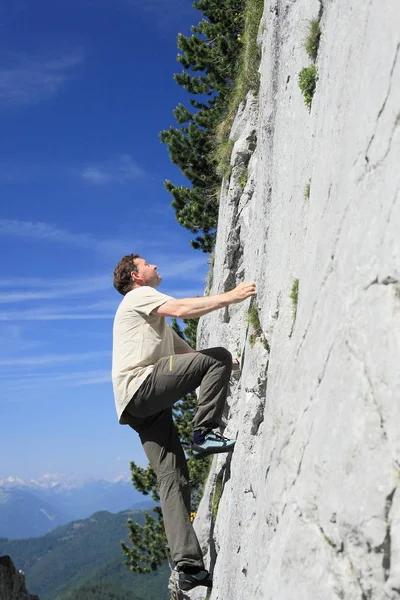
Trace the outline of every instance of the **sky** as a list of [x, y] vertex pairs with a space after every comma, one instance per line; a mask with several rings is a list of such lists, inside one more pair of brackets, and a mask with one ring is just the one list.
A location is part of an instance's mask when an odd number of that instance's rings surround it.
[[203, 295], [208, 268], [207, 255], [190, 247], [191, 233], [177, 223], [163, 180], [184, 183], [180, 172], [169, 160], [167, 147], [159, 141], [159, 132], [175, 124], [172, 112], [179, 102], [188, 102], [188, 93], [174, 82], [173, 74], [182, 70], [177, 60], [177, 33], [189, 34], [190, 25], [197, 23], [202, 15], [185, 0], [0, 0], [0, 256], [0, 477], [37, 478], [49, 473], [111, 479], [129, 471], [129, 460], [147, 464], [136, 432], [117, 423], [111, 380], [112, 321], [121, 298], [112, 286], [112, 272], [121, 256], [136, 252], [158, 267], [163, 280], [159, 290], [176, 297]]

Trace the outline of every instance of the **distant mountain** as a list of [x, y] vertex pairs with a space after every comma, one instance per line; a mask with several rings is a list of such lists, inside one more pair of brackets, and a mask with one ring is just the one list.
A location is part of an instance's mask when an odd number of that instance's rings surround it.
[[56, 527], [64, 524], [71, 520], [70, 516], [47, 502], [43, 499], [38, 498], [28, 490], [23, 488], [5, 489], [0, 488], [0, 536], [13, 539], [27, 538], [42, 535], [50, 531]]
[[86, 596], [90, 598], [94, 591], [104, 589], [100, 586], [113, 586], [119, 590], [116, 599], [131, 600], [167, 600], [169, 596], [167, 590], [167, 583], [169, 571], [167, 564], [157, 572], [146, 575], [134, 575], [124, 564], [124, 558], [119, 540], [127, 540], [128, 531], [126, 524], [128, 517], [137, 522], [144, 522], [144, 516], [142, 512], [125, 511], [115, 514], [103, 511], [99, 512], [84, 520], [74, 521], [52, 531], [43, 537], [11, 541], [0, 539], [0, 554], [11, 556], [17, 568], [25, 573], [26, 584], [31, 593], [37, 594], [41, 600], [68, 600]]
[[[105, 510], [116, 513], [126, 509], [137, 508], [144, 509], [152, 506], [153, 502], [135, 490], [128, 475], [121, 476], [113, 481], [77, 478], [56, 474], [58, 475], [46, 475], [39, 479], [24, 480], [11, 477], [4, 479], [0, 479], [0, 494], [18, 491], [27, 494], [23, 509], [20, 503], [15, 505], [9, 518], [6, 535], [3, 524], [2, 513], [0, 505], [0, 535], [14, 539], [21, 538], [20, 529], [18, 522], [20, 516], [18, 509], [23, 510], [23, 514], [29, 514], [28, 499], [33, 497], [48, 505], [53, 509], [50, 514], [57, 514], [62, 518], [55, 521], [53, 527], [63, 524], [73, 519], [83, 519], [98, 511]], [[45, 521], [38, 521], [33, 531], [30, 527], [23, 536], [28, 537], [45, 534], [50, 530]], [[33, 500], [31, 512], [37, 513], [37, 502]], [[18, 495], [12, 497], [17, 499]], [[39, 527], [42, 522], [43, 527]]]

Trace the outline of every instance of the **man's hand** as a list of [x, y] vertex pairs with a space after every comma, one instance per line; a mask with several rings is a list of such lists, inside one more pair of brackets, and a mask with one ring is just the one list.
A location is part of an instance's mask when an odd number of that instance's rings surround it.
[[256, 296], [256, 287], [255, 283], [248, 283], [245, 282], [241, 283], [235, 288], [227, 293], [229, 295], [231, 303], [239, 303], [243, 301], [252, 296]]
[[236, 371], [240, 370], [240, 362], [238, 358], [234, 359], [233, 358], [232, 365], [232, 371]]

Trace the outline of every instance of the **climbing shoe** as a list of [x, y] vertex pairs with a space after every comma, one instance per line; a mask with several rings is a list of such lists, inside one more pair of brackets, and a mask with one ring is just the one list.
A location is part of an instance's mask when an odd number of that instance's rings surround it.
[[190, 569], [190, 572], [186, 572], [182, 570], [176, 570], [176, 572], [179, 588], [182, 591], [188, 591], [198, 586], [204, 586], [208, 588], [212, 588], [212, 578], [210, 574], [207, 570], [198, 568], [198, 570], [194, 569]]
[[193, 441], [191, 447], [193, 455], [195, 459], [201, 459], [211, 454], [228, 452], [233, 451], [236, 440], [232, 440], [227, 438], [222, 435], [211, 430], [201, 432], [195, 430]]

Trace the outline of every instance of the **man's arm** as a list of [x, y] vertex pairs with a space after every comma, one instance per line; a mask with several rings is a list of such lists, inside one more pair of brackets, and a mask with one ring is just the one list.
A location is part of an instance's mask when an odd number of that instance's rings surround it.
[[152, 311], [152, 314], [156, 314], [160, 316], [169, 316], [184, 319], [197, 318], [214, 311], [234, 303], [239, 303], [256, 294], [254, 283], [240, 283], [237, 287], [230, 291], [218, 295], [180, 299], [172, 299], [166, 302]]

